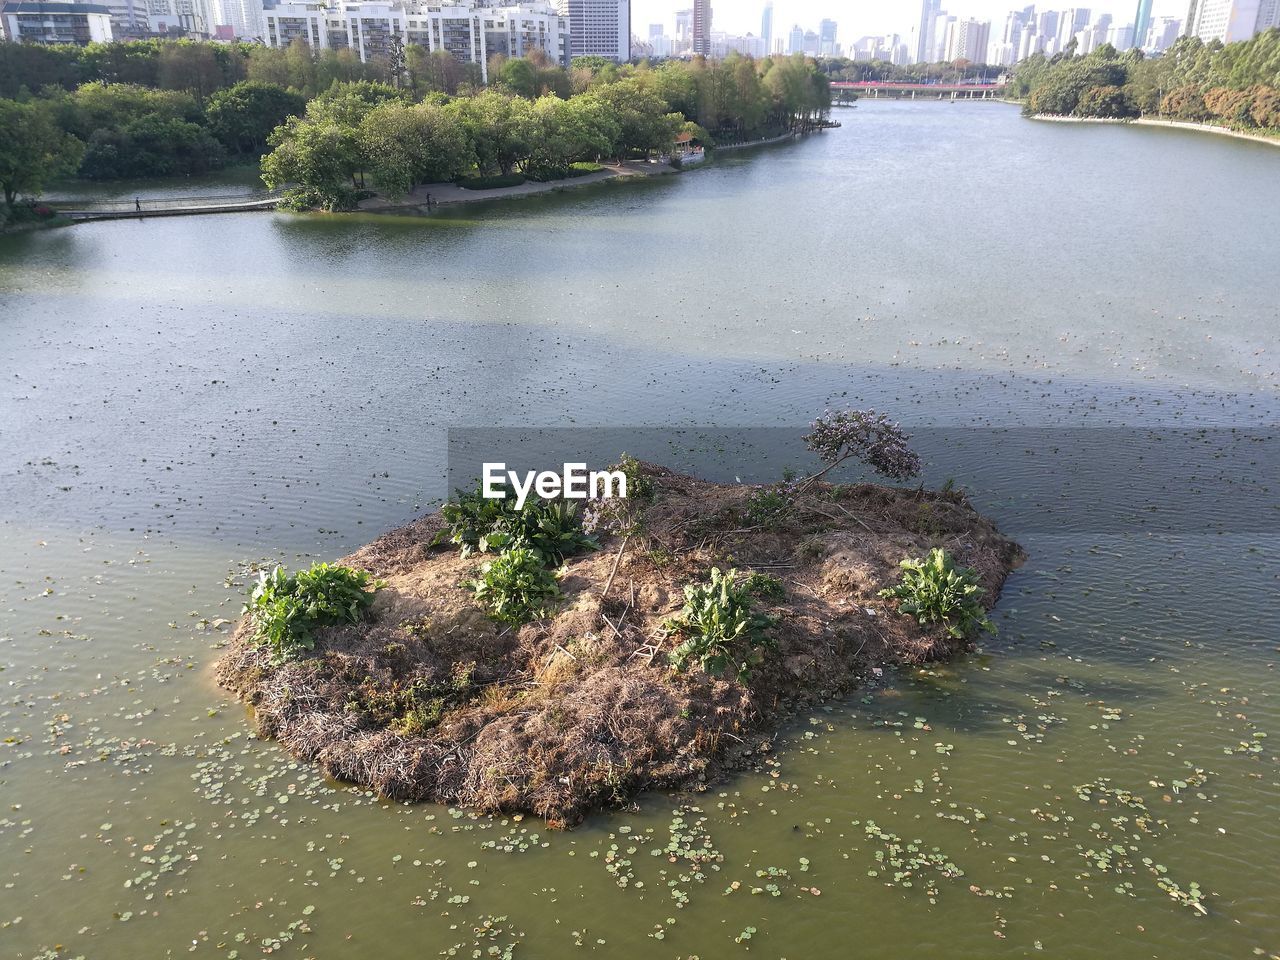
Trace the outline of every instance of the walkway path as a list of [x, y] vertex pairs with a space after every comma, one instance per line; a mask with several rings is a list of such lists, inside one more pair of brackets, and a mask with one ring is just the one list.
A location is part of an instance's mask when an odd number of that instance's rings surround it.
[[579, 177], [547, 182], [529, 181], [515, 186], [478, 190], [467, 189], [450, 182], [419, 185], [403, 198], [395, 200], [379, 197], [370, 198], [360, 202], [359, 209], [373, 212], [400, 209], [426, 209], [428, 195], [432, 206], [535, 195], [560, 191], [618, 178], [659, 175], [677, 172], [669, 166], [638, 161], [626, 161], [621, 164], [606, 165], [603, 169]]
[[280, 200], [280, 192], [257, 191], [243, 194], [160, 198], [108, 200], [61, 200], [48, 203], [60, 216], [79, 221], [195, 215], [270, 209], [276, 208]]

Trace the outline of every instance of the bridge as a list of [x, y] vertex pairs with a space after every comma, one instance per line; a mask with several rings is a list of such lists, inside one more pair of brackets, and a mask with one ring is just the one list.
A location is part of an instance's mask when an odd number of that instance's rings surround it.
[[252, 191], [238, 194], [208, 194], [199, 196], [100, 200], [72, 199], [49, 201], [42, 204], [54, 210], [61, 216], [78, 221], [83, 221], [174, 216], [181, 216], [274, 209], [280, 202], [282, 191]]
[[1008, 84], [1003, 83], [915, 83], [872, 81], [832, 81], [829, 86], [836, 102], [846, 101], [854, 97], [910, 99], [960, 100], [983, 99], [997, 99], [1003, 96]]

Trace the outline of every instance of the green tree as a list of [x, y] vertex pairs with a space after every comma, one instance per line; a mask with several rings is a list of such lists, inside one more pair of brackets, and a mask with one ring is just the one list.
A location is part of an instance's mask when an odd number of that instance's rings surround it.
[[1133, 100], [1124, 88], [1112, 85], [1091, 87], [1082, 94], [1077, 104], [1075, 112], [1081, 116], [1117, 119], [1136, 117], [1139, 112]]
[[356, 190], [361, 184], [357, 177], [366, 166], [356, 128], [330, 119], [310, 119], [291, 117], [273, 133], [269, 141], [273, 149], [262, 161], [262, 178], [270, 189], [287, 188], [286, 201], [298, 207], [319, 206], [330, 210], [350, 208], [356, 201]]
[[11, 209], [20, 195], [37, 196], [51, 180], [73, 173], [79, 165], [84, 149], [83, 142], [59, 128], [48, 104], [40, 102], [21, 103], [13, 100], [0, 100], [0, 186], [3, 190], [6, 206]]
[[302, 115], [306, 102], [303, 96], [278, 86], [257, 81], [242, 81], [234, 86], [218, 91], [211, 96], [206, 111], [206, 119], [210, 132], [232, 153], [243, 155], [256, 155], [265, 150], [268, 138], [272, 131], [290, 116]]
[[425, 103], [410, 106], [399, 102], [386, 102], [369, 112], [359, 126], [359, 141], [362, 154], [368, 158], [367, 170], [384, 193], [392, 197], [402, 197], [418, 184], [452, 180], [473, 166], [475, 159], [462, 127], [452, 112], [438, 105]]
[[532, 112], [529, 101], [490, 89], [471, 97], [457, 98], [449, 104], [471, 146], [479, 170], [484, 174], [496, 172], [506, 175], [530, 156], [533, 135]]

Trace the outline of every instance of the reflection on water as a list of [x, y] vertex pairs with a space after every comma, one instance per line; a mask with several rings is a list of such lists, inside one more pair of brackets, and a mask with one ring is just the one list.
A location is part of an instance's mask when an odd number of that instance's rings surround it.
[[[455, 956], [845, 956], [851, 932], [862, 955], [888, 958], [931, 949], [946, 956], [1235, 957], [1276, 950], [1276, 719], [1275, 353], [1280, 279], [1255, 267], [1280, 243], [1274, 151], [1187, 133], [1025, 123], [1003, 105], [861, 104], [839, 131], [675, 177], [405, 218], [250, 215], [97, 224], [0, 240], [0, 665], [8, 694], [0, 705], [0, 954], [11, 956]], [[247, 717], [208, 681], [254, 563], [336, 556], [437, 502], [447, 488], [446, 429], [465, 426], [688, 427], [701, 438], [678, 451], [690, 465], [725, 470], [725, 451], [704, 428], [788, 426], [767, 457], [732, 450], [744, 479], [762, 479], [794, 450], [794, 428], [828, 404], [886, 408], [912, 425], [929, 454], [932, 481], [952, 476], [1030, 552], [996, 609], [1000, 635], [966, 660], [894, 677], [859, 697], [802, 712], [757, 768], [697, 796], [643, 796], [636, 810], [601, 814], [570, 834], [550, 834], [537, 822], [383, 803], [329, 782], [248, 735]], [[1232, 222], [1206, 247], [1199, 223]], [[1206, 918], [1188, 904], [1203, 890]]]

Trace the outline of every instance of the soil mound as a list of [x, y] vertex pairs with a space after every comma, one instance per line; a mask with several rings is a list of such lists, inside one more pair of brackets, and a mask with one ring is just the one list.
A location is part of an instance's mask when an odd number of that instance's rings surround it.
[[[309, 656], [276, 664], [242, 621], [217, 671], [218, 681], [254, 707], [258, 731], [338, 778], [369, 786], [391, 799], [457, 804], [492, 812], [532, 812], [559, 826], [578, 822], [593, 806], [622, 803], [642, 789], [699, 786], [711, 781], [797, 702], [850, 690], [872, 667], [947, 658], [967, 646], [940, 626], [924, 628], [877, 593], [898, 581], [900, 560], [940, 546], [979, 574], [988, 608], [1021, 555], [1019, 547], [971, 508], [963, 495], [879, 486], [815, 484], [797, 499], [783, 520], [766, 525], [746, 519], [751, 487], [714, 484], [645, 464], [655, 492], [628, 536], [602, 534], [600, 550], [566, 560], [559, 583], [565, 597], [554, 616], [513, 629], [489, 619], [465, 584], [488, 557], [430, 545], [444, 522], [435, 514], [388, 533], [341, 561], [385, 579], [364, 622], [322, 629]], [[715, 566], [769, 574], [782, 582], [754, 607], [772, 617], [771, 644], [747, 680], [672, 669], [669, 656], [679, 640], [662, 627], [682, 606], [684, 584], [704, 581]]]

